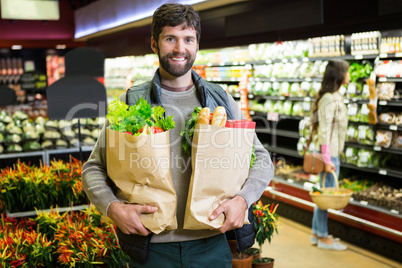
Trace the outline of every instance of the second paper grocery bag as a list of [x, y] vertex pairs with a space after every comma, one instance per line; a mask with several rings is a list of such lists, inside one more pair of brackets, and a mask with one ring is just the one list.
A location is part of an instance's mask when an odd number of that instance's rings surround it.
[[170, 153], [169, 132], [165, 132], [149, 135], [133, 136], [125, 133], [107, 129], [107, 169], [108, 175], [118, 188], [120, 189], [123, 196], [117, 196], [127, 203], [131, 203], [155, 206], [159, 208], [154, 214], [142, 214], [140, 218], [144, 226], [151, 231], [156, 234], [166, 230], [172, 230], [177, 228], [176, 209], [177, 198], [172, 179], [170, 160]]
[[[253, 141], [255, 133], [254, 129], [244, 128], [232, 128], [203, 124], [196, 124], [192, 144], [191, 154], [192, 160], [192, 174], [190, 183], [184, 222], [184, 229], [201, 229], [220, 228], [224, 221], [224, 215], [220, 215], [216, 220], [210, 222], [209, 217], [216, 208], [225, 201], [233, 197], [240, 191], [248, 176], [252, 151]], [[247, 212], [245, 215], [245, 223], [248, 223]]]

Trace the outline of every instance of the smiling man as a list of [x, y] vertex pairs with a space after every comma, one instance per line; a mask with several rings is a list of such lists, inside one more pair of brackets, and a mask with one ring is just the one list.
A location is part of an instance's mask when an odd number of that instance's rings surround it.
[[142, 225], [140, 218], [141, 213], [154, 213], [158, 208], [150, 206], [137, 204], [126, 204], [117, 198], [120, 190], [115, 188], [107, 177], [106, 162], [106, 149], [105, 125], [90, 157], [83, 168], [82, 179], [84, 188], [89, 198], [101, 213], [110, 217], [116, 223], [120, 246], [131, 256], [130, 267], [162, 267], [166, 268], [187, 267], [232, 267], [232, 256], [226, 238], [237, 239], [238, 249], [243, 250], [254, 244], [254, 224], [243, 225], [245, 212], [249, 209], [252, 203], [258, 200], [273, 176], [274, 169], [269, 155], [255, 135], [254, 143], [256, 160], [242, 189], [232, 198], [221, 204], [210, 216], [211, 221], [224, 213], [225, 221], [219, 230], [183, 230], [184, 215], [192, 170], [190, 159], [183, 151], [181, 133], [195, 106], [208, 107], [213, 110], [218, 106], [224, 106], [227, 112], [228, 119], [239, 119], [244, 118], [236, 102], [219, 86], [205, 81], [191, 69], [195, 60], [199, 47], [201, 28], [199, 15], [190, 5], [172, 4], [164, 4], [154, 12], [152, 26], [151, 48], [159, 56], [159, 67], [151, 81], [130, 88], [119, 98], [132, 106], [141, 96], [153, 105], [159, 105], [165, 107], [165, 116], [173, 116], [176, 126], [169, 131], [173, 181], [177, 196], [177, 213], [178, 229], [157, 234], [153, 234]]

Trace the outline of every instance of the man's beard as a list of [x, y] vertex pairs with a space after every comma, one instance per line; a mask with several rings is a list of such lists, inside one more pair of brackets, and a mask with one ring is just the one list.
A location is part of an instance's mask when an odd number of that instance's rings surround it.
[[[187, 53], [183, 54], [185, 55], [179, 54], [170, 53], [163, 57], [161, 56], [159, 50], [158, 53], [160, 66], [168, 73], [173, 76], [178, 77], [182, 76], [188, 72], [192, 67], [195, 60], [195, 56], [194, 58], [190, 56], [191, 55]], [[175, 57], [176, 56], [182, 56], [186, 57], [187, 62], [183, 67], [179, 66], [175, 66], [171, 64], [169, 60], [171, 57]]]

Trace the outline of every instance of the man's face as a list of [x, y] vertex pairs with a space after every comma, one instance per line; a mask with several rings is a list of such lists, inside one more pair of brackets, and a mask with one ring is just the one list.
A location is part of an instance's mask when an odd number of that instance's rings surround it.
[[163, 70], [172, 76], [177, 77], [183, 76], [185, 74], [190, 70], [195, 60], [198, 49], [198, 45], [195, 28], [183, 28], [183, 25], [179, 25], [174, 27], [169, 26], [165, 26], [159, 37], [158, 44], [152, 38], [152, 48], [154, 52], [158, 54], [160, 66]]

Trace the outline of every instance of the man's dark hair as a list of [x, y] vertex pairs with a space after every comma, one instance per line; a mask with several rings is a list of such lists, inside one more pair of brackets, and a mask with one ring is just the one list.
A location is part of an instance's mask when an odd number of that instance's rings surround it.
[[165, 26], [170, 26], [174, 27], [179, 25], [184, 24], [184, 29], [190, 27], [196, 30], [197, 41], [199, 44], [201, 32], [201, 26], [199, 14], [194, 10], [192, 6], [188, 5], [176, 4], [165, 4], [161, 6], [154, 12], [153, 17], [151, 34], [154, 40], [158, 42], [160, 34]]

